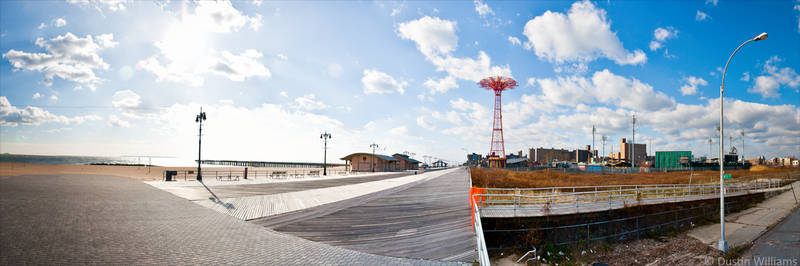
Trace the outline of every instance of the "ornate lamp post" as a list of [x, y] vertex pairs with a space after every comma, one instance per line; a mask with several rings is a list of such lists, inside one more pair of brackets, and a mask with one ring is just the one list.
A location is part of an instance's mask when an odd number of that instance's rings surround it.
[[200, 108], [200, 112], [196, 117], [196, 123], [199, 123], [198, 154], [198, 161], [197, 176], [197, 180], [202, 182], [201, 167], [201, 150], [202, 128], [202, 124], [206, 119], [206, 113], [202, 111], [202, 107]]
[[320, 138], [324, 140], [324, 152], [323, 171], [323, 176], [326, 176], [327, 174], [326, 170], [327, 166], [326, 159], [327, 147], [327, 143], [328, 139], [332, 138], [331, 134], [326, 132], [322, 133], [324, 134], [321, 134]]

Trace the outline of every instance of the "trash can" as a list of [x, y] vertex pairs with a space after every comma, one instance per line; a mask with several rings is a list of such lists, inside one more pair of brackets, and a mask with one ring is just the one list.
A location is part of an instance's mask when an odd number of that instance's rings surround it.
[[177, 171], [165, 171], [165, 181], [173, 181], [173, 177], [176, 176], [177, 176]]

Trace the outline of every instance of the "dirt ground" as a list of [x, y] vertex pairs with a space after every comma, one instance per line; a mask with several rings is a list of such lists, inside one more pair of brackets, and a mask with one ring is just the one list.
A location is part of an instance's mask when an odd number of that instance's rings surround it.
[[[510, 188], [524, 188], [575, 186], [622, 185], [663, 184], [713, 183], [719, 181], [719, 171], [697, 171], [693, 172], [687, 171], [620, 174], [598, 173], [566, 173], [556, 170], [549, 170], [525, 171], [521, 172], [498, 169], [474, 168], [471, 172], [472, 181], [474, 186], [479, 187]], [[800, 168], [793, 167], [775, 168], [754, 168], [747, 170], [728, 170], [725, 174], [732, 174], [734, 182], [744, 182], [749, 181], [758, 176], [765, 176], [784, 177], [784, 174], [791, 174], [797, 176], [800, 172]]]
[[543, 261], [530, 261], [526, 264], [515, 262], [521, 255], [513, 254], [493, 260], [493, 264], [500, 265], [537, 265], [541, 264], [582, 265], [592, 265], [596, 263], [603, 263], [609, 265], [650, 265], [654, 266], [663, 265], [715, 265], [723, 253], [683, 233], [673, 237], [668, 237], [656, 239], [644, 239], [602, 246], [596, 245], [589, 248], [570, 250], [559, 263]]

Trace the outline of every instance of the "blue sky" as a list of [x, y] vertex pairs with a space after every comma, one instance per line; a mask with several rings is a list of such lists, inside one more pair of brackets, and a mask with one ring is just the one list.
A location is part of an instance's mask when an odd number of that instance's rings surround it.
[[766, 31], [770, 38], [746, 45], [733, 59], [727, 71], [725, 96], [726, 148], [731, 134], [739, 150], [743, 130], [746, 156], [800, 156], [800, 1], [584, 1], [572, 2], [560, 1], [450, 1], [275, 2], [89, 1], [2, 1], [0, 9], [0, 152], [35, 154], [114, 155], [155, 155], [191, 158], [196, 154], [197, 126], [193, 120], [201, 105], [209, 116], [203, 129], [205, 158], [289, 161], [321, 161], [321, 132], [332, 132], [328, 158], [339, 158], [352, 152], [367, 151], [370, 143], [380, 144], [382, 153], [413, 152], [420, 160], [423, 155], [461, 161], [467, 151], [485, 154], [489, 149], [493, 95], [476, 84], [481, 78], [496, 75], [512, 76], [521, 86], [503, 94], [504, 123], [507, 153], [539, 146], [575, 149], [591, 143], [591, 125], [598, 126], [596, 147], [601, 150], [600, 134], [609, 136], [605, 154], [618, 149], [619, 138], [631, 138], [630, 115], [638, 116], [637, 142], [651, 143], [655, 150], [692, 150], [697, 156], [707, 155], [717, 122], [721, 68], [737, 45]]

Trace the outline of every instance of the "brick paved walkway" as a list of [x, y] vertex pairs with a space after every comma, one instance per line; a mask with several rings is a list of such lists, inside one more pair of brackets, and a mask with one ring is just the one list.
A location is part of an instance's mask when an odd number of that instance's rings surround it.
[[0, 265], [36, 264], [135, 264], [250, 265], [254, 264], [279, 265], [296, 264], [309, 265], [327, 264], [344, 265], [384, 265], [439, 264], [439, 262], [394, 258], [352, 251], [281, 234], [203, 207], [139, 182], [107, 176], [78, 175], [34, 176], [0, 177]]

